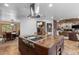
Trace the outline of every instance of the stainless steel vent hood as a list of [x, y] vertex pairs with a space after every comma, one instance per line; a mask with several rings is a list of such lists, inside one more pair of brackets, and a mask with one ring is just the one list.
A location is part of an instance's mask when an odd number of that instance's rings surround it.
[[[36, 14], [37, 10], [36, 10], [38, 7], [37, 8], [35, 3], [31, 3], [30, 6], [30, 15], [27, 17], [36, 18], [40, 18], [40, 16], [37, 12]], [[38, 9], [38, 11], [39, 11], [39, 10]]]

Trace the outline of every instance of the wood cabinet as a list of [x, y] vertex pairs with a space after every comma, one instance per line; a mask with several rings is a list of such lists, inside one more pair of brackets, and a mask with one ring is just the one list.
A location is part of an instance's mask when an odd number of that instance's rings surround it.
[[[61, 55], [63, 51], [64, 48], [64, 39], [62, 39], [57, 42], [50, 47], [47, 47], [40, 45], [30, 41], [28, 39], [27, 42], [29, 43], [27, 44], [25, 41], [22, 40], [25, 40], [23, 38], [19, 37], [19, 45], [18, 47], [20, 52], [22, 55]], [[31, 45], [29, 45], [31, 43]], [[54, 42], [51, 42], [54, 43]], [[32, 45], [32, 46], [31, 46]]]

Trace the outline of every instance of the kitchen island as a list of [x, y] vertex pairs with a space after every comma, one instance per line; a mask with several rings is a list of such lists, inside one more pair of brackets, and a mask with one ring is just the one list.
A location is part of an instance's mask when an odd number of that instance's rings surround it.
[[63, 51], [64, 47], [64, 40], [62, 36], [52, 37], [54, 36], [37, 36], [39, 35], [35, 36], [37, 35], [34, 35], [30, 36], [20, 36], [19, 39], [19, 50], [22, 55], [61, 55]]

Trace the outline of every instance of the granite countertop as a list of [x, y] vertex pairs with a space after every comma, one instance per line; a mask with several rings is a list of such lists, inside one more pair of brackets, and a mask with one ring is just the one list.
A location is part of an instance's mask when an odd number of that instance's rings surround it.
[[[44, 47], [49, 48], [56, 44], [57, 42], [61, 41], [62, 38], [63, 40], [63, 36], [59, 36], [55, 37], [51, 36], [46, 36], [41, 39], [34, 41], [27, 39], [25, 40], [28, 40], [33, 43], [37, 44]], [[19, 36], [24, 39], [25, 39], [24, 36]]]
[[46, 37], [43, 39], [36, 41], [36, 44], [38, 44], [47, 48], [50, 48], [54, 45], [60, 41], [62, 41], [60, 40], [64, 38], [61, 36], [59, 36], [55, 38], [52, 36], [48, 36], [50, 37]]

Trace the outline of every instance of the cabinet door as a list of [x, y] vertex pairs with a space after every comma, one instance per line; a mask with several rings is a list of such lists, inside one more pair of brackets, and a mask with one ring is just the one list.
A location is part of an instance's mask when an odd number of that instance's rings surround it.
[[63, 51], [64, 47], [64, 40], [63, 39], [57, 43], [56, 49], [56, 53], [57, 55], [61, 55]]
[[49, 49], [49, 53], [47, 54], [52, 55], [56, 55], [56, 44]]

